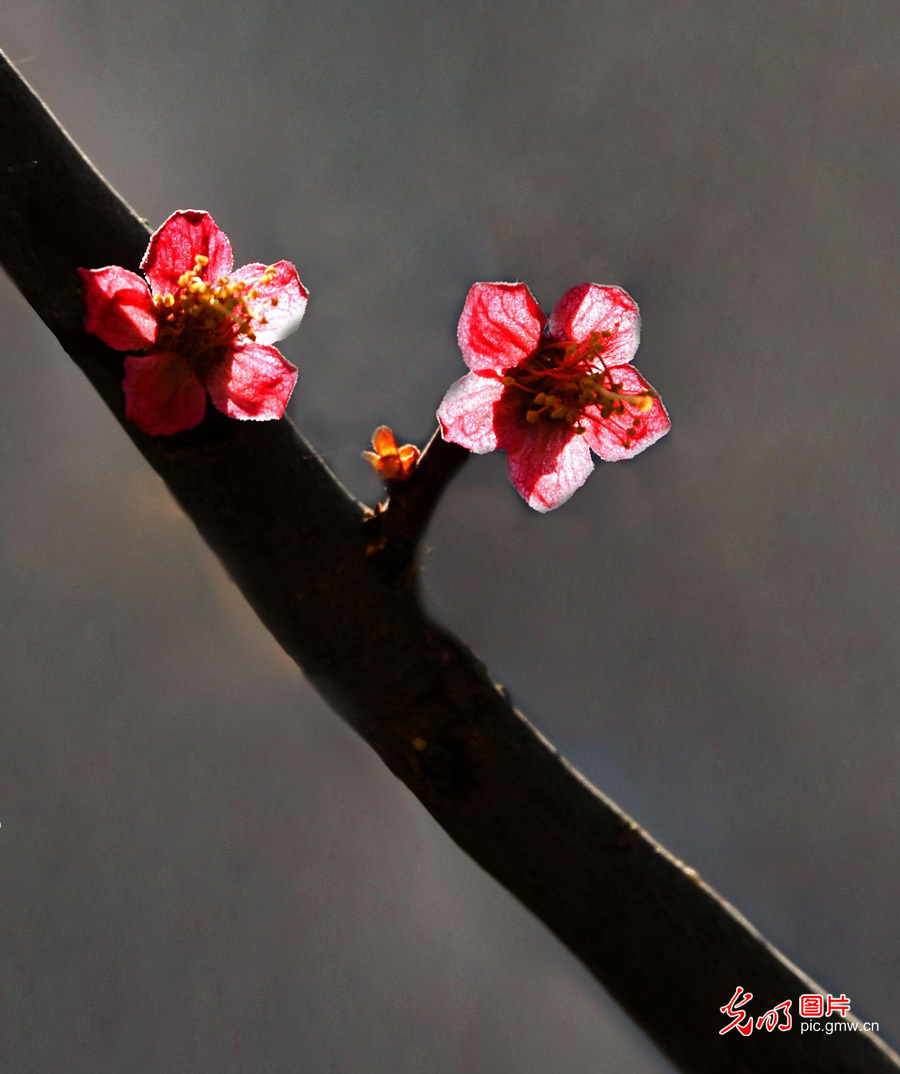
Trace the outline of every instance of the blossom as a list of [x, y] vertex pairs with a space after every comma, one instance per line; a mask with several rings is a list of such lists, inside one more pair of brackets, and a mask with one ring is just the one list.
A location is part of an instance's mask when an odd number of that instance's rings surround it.
[[204, 417], [207, 393], [216, 409], [236, 419], [267, 420], [281, 418], [297, 379], [297, 370], [270, 344], [290, 334], [302, 319], [308, 296], [293, 264], [284, 260], [269, 266], [253, 262], [234, 271], [231, 244], [208, 213], [192, 210], [174, 212], [152, 236], [140, 267], [144, 277], [119, 266], [79, 270], [87, 313], [85, 329], [116, 350], [129, 352], [124, 361], [126, 417], [150, 435], [168, 435], [197, 426]]
[[470, 372], [450, 387], [437, 411], [443, 437], [476, 453], [505, 450], [510, 481], [531, 506], [542, 513], [561, 505], [583, 484], [593, 469], [592, 451], [604, 461], [618, 461], [639, 453], [670, 430], [670, 421], [658, 395], [631, 364], [639, 343], [640, 319], [636, 302], [620, 287], [583, 283], [566, 292], [548, 320], [524, 283], [476, 283], [470, 290], [458, 325], [458, 343]]
[[387, 426], [379, 426], [375, 431], [372, 438], [374, 451], [365, 451], [361, 454], [370, 463], [377, 474], [384, 480], [406, 481], [416, 468], [420, 452], [414, 445], [408, 444], [398, 447], [393, 430]]

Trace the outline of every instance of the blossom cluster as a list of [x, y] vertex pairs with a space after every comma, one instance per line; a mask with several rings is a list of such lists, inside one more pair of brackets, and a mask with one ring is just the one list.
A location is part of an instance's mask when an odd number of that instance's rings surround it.
[[[476, 283], [470, 290], [458, 326], [458, 342], [469, 371], [446, 392], [437, 414], [443, 438], [476, 453], [505, 450], [510, 480], [532, 508], [544, 512], [563, 504], [593, 471], [592, 453], [606, 461], [618, 461], [639, 453], [667, 432], [671, 424], [658, 394], [631, 364], [640, 340], [640, 318], [636, 303], [622, 288], [585, 283], [568, 290], [547, 319], [524, 283]], [[294, 331], [303, 316], [309, 295], [291, 262], [251, 263], [235, 270], [230, 242], [208, 213], [184, 209], [173, 214], [152, 236], [138, 274], [119, 266], [80, 270], [86, 309], [86, 329], [114, 349], [125, 352], [123, 384], [127, 417], [148, 435], [172, 435], [201, 424], [208, 400], [222, 413], [243, 420], [281, 419], [297, 380], [297, 371], [272, 344]], [[364, 454], [385, 481], [405, 481], [417, 467], [419, 452], [413, 445], [397, 446], [392, 430], [382, 425], [373, 436], [374, 451]]]

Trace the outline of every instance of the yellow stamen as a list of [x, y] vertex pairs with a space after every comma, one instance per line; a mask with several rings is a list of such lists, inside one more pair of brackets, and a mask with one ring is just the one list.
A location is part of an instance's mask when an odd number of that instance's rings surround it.
[[600, 420], [609, 424], [610, 430], [629, 448], [633, 448], [644, 432], [640, 416], [652, 409], [658, 396], [652, 388], [626, 393], [623, 383], [615, 380], [602, 355], [616, 329], [593, 331], [582, 343], [545, 341], [518, 366], [505, 370], [500, 378], [504, 386], [519, 391], [526, 422], [533, 424], [544, 421], [561, 421], [567, 423], [575, 434], [583, 434], [587, 428], [586, 415], [592, 421]]
[[[223, 349], [232, 345], [236, 336], [243, 336], [251, 342], [256, 340], [255, 327], [267, 324], [269, 319], [252, 308], [248, 300], [259, 296], [258, 286], [271, 283], [277, 275], [277, 269], [271, 266], [264, 270], [256, 282], [244, 280], [233, 281], [226, 275], [218, 277], [214, 283], [201, 277], [210, 261], [206, 255], [194, 255], [194, 267], [178, 276], [176, 293], [153, 296], [153, 303], [160, 311], [160, 331], [157, 344], [161, 349], [178, 349], [201, 376]], [[278, 295], [272, 295], [267, 301], [277, 307]]]

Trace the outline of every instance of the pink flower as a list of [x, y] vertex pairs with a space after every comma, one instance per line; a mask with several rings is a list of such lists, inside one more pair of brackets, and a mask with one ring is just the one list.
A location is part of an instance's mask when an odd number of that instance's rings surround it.
[[207, 392], [217, 410], [238, 419], [265, 420], [281, 418], [297, 379], [297, 370], [270, 344], [293, 332], [302, 318], [308, 297], [292, 263], [281, 261], [274, 265], [248, 264], [234, 271], [230, 241], [206, 212], [190, 210], [175, 212], [152, 236], [140, 267], [146, 279], [119, 266], [80, 271], [87, 314], [85, 328], [115, 350], [132, 352], [124, 359], [126, 416], [149, 435], [168, 435], [197, 426], [204, 417]]
[[592, 451], [605, 461], [616, 461], [635, 455], [664, 435], [672, 424], [657, 394], [630, 363], [639, 345], [640, 319], [636, 302], [621, 288], [585, 283], [572, 288], [560, 300], [548, 322], [525, 283], [476, 283], [470, 290], [458, 326], [458, 342], [470, 373], [450, 387], [437, 412], [444, 438], [477, 453], [506, 449], [509, 480], [532, 507], [543, 513], [562, 504], [583, 484], [593, 469]]

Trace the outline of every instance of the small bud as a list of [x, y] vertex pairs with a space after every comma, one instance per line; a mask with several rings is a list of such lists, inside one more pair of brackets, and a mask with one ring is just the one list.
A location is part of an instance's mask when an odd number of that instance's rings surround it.
[[393, 431], [388, 426], [379, 426], [375, 431], [372, 438], [374, 451], [366, 451], [362, 453], [382, 480], [391, 480], [402, 481], [408, 479], [416, 468], [419, 456], [419, 449], [410, 443], [398, 448]]

